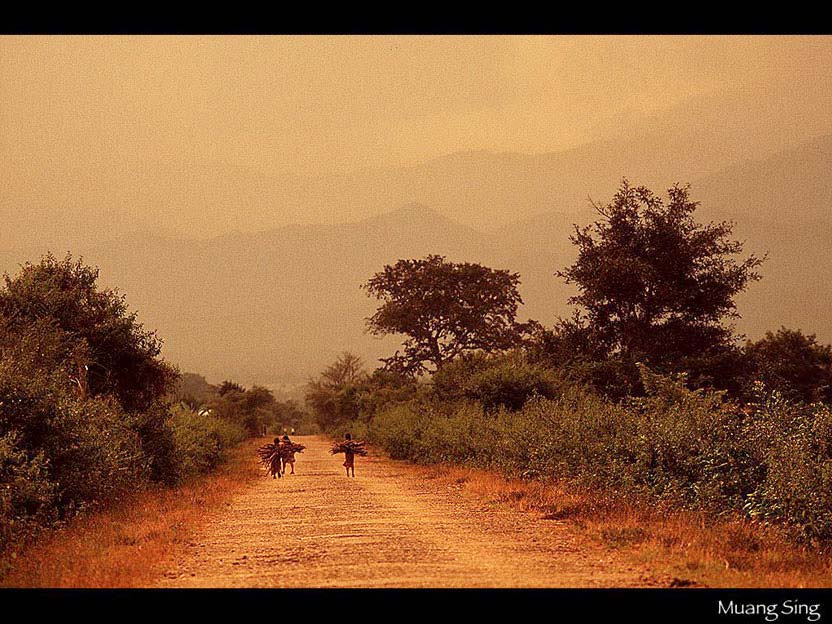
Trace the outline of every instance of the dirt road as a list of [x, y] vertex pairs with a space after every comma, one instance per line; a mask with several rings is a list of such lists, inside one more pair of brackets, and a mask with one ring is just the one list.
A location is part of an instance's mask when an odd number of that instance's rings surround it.
[[298, 458], [295, 475], [279, 480], [263, 477], [233, 499], [229, 505], [211, 515], [182, 554], [179, 561], [158, 580], [161, 587], [553, 587], [652, 586], [647, 572], [621, 559], [617, 554], [577, 536], [568, 524], [536, 518], [502, 505], [491, 505], [461, 493], [461, 487], [422, 478], [423, 472], [405, 463], [378, 457], [357, 458], [356, 479], [347, 479], [341, 465], [344, 457], [328, 455], [329, 443], [322, 437], [296, 438], [308, 447]]

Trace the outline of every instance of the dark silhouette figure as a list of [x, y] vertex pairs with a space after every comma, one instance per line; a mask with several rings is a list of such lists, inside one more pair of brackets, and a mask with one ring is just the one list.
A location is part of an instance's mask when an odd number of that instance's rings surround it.
[[[355, 460], [354, 458], [355, 456], [348, 446], [345, 451], [345, 459], [344, 466], [346, 470], [346, 476], [350, 477], [350, 470], [352, 470], [352, 477], [355, 478], [354, 464]], [[347, 441], [351, 441], [351, 434], [346, 432], [345, 438]]]

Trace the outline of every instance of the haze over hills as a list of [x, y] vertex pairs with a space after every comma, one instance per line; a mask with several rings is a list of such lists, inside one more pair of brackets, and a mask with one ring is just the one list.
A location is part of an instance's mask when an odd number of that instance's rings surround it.
[[208, 239], [234, 230], [251, 233], [295, 223], [310, 225], [358, 221], [413, 202], [427, 205], [446, 217], [481, 230], [489, 230], [545, 212], [558, 211], [577, 219], [583, 216], [588, 197], [606, 198], [624, 175], [656, 188], [715, 175], [740, 162], [803, 146], [806, 139], [828, 130], [832, 125], [795, 120], [793, 125], [783, 123], [784, 111], [770, 111], [771, 103], [718, 95], [691, 100], [633, 123], [625, 120], [599, 138], [566, 150], [538, 153], [481, 150], [457, 152], [405, 166], [362, 166], [360, 160], [346, 172], [340, 169], [308, 174], [272, 170], [268, 162], [177, 153], [141, 155], [127, 152], [111, 159], [83, 154], [68, 162], [54, 159], [51, 154], [0, 156], [8, 175], [0, 196], [0, 217], [5, 225], [0, 235], [0, 248], [45, 244], [62, 246], [94, 243], [103, 231], [115, 238], [136, 230], [189, 239]]
[[[232, 234], [205, 241], [181, 240], [143, 234], [84, 248], [84, 259], [101, 267], [102, 282], [119, 285], [148, 327], [157, 328], [166, 341], [166, 356], [187, 370], [198, 370], [214, 381], [230, 375], [246, 383], [260, 382], [275, 386], [300, 383], [344, 349], [355, 349], [370, 359], [389, 352], [396, 341], [379, 341], [363, 335], [363, 318], [372, 314], [373, 306], [358, 286], [386, 262], [436, 251], [457, 258], [497, 258], [488, 236], [446, 219], [423, 206], [408, 206], [366, 221], [342, 225], [290, 226], [256, 234]], [[3, 253], [4, 269], [37, 254]]]
[[[524, 301], [521, 316], [548, 323], [570, 311], [565, 302], [571, 290], [552, 274], [573, 260], [574, 252], [568, 239], [573, 223], [586, 224], [596, 217], [585, 196], [606, 202], [617, 188], [620, 175], [601, 176], [588, 168], [586, 155], [578, 149], [570, 160], [562, 154], [534, 157], [505, 154], [456, 154], [410, 170], [413, 176], [400, 178], [400, 188], [425, 189], [418, 204], [405, 202], [378, 173], [376, 182], [365, 179], [364, 197], [380, 192], [394, 209], [353, 223], [288, 226], [256, 233], [232, 233], [202, 241], [140, 233], [71, 249], [101, 267], [103, 283], [117, 285], [148, 327], [156, 328], [166, 341], [165, 355], [184, 369], [202, 371], [214, 382], [231, 375], [244, 383], [264, 383], [276, 388], [300, 384], [346, 348], [361, 354], [369, 363], [395, 350], [398, 340], [373, 338], [364, 333], [364, 320], [375, 307], [358, 286], [386, 263], [438, 252], [455, 261], [472, 261], [520, 272]], [[832, 260], [827, 252], [832, 230], [832, 183], [827, 174], [832, 163], [832, 137], [826, 136], [761, 159], [736, 162], [718, 172], [692, 179], [692, 198], [701, 201], [700, 219], [736, 219], [738, 235], [747, 241], [746, 251], [770, 255], [762, 270], [763, 279], [741, 297], [739, 329], [754, 337], [783, 324], [819, 334], [824, 341], [832, 341], [832, 319], [826, 307], [832, 295]], [[0, 253], [0, 268], [13, 271], [18, 263], [36, 258], [47, 249], [34, 246]], [[452, 207], [448, 198], [466, 199], [470, 206], [482, 205], [481, 213], [461, 211], [469, 220], [493, 227], [480, 229], [442, 215]], [[555, 187], [563, 198], [567, 185], [576, 200], [563, 202], [552, 211], [542, 198]], [[650, 183], [657, 192], [670, 184], [632, 174], [640, 167], [618, 167], [634, 183]], [[553, 163], [570, 174], [552, 180]], [[495, 224], [497, 215], [514, 218], [510, 223]]]
[[764, 279], [752, 285], [738, 300], [743, 319], [737, 326], [753, 337], [782, 324], [816, 333], [825, 342], [832, 342], [832, 318], [827, 305], [832, 298], [832, 257], [828, 251], [832, 235], [832, 181], [829, 174], [832, 169], [832, 136], [825, 136], [804, 143], [794, 148], [764, 158], [740, 162], [716, 174], [694, 182], [694, 196], [702, 201], [700, 217], [704, 219], [730, 219], [736, 222], [735, 235], [747, 241], [746, 248], [760, 255], [768, 252], [768, 257], [761, 270]]
[[727, 167], [712, 175], [694, 181], [707, 205], [702, 205], [703, 214], [719, 211], [726, 217], [741, 220], [744, 226], [759, 230], [771, 224], [781, 225], [787, 228], [809, 224], [828, 223], [832, 216], [832, 186], [829, 182], [832, 147], [832, 135], [825, 135], [805, 141], [792, 148], [754, 159], [744, 159]]

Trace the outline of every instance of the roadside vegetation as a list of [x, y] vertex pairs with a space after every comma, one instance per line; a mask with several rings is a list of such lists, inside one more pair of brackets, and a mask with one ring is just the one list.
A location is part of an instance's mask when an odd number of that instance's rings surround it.
[[[139, 323], [118, 292], [98, 286], [98, 270], [71, 258], [47, 257], [23, 267], [0, 286], [0, 585], [34, 574], [43, 559], [70, 557], [93, 570], [96, 539], [112, 545], [111, 569], [129, 569], [125, 547], [147, 543], [146, 552], [160, 554], [185, 537], [178, 529], [203, 504], [218, 504], [232, 488], [224, 472], [241, 442], [268, 434], [350, 433], [384, 449], [392, 457], [472, 475], [482, 471], [500, 478], [476, 480], [484, 490], [512, 482], [507, 499], [556, 520], [576, 520], [596, 528], [599, 538], [615, 546], [682, 550], [708, 569], [750, 570], [757, 551], [778, 579], [801, 567], [819, 571], [832, 543], [832, 348], [799, 329], [779, 328], [752, 342], [735, 332], [736, 298], [761, 277], [762, 258], [745, 254], [729, 223], [699, 223], [687, 187], [671, 187], [665, 199], [625, 181], [610, 204], [596, 206], [598, 221], [571, 234], [578, 256], [570, 267], [553, 267], [553, 276], [574, 286], [574, 314], [548, 327], [534, 320], [519, 321], [520, 275], [438, 256], [400, 260], [372, 275], [363, 287], [380, 305], [367, 322], [370, 333], [402, 336], [402, 347], [372, 371], [354, 354], [344, 353], [307, 385], [306, 405], [277, 400], [269, 389], [226, 381], [214, 386], [195, 373], [181, 374], [161, 357], [162, 340]], [[96, 584], [97, 576], [55, 567], [56, 584]], [[204, 475], [220, 469], [217, 487]]]
[[23, 549], [48, 529], [62, 528], [74, 519], [125, 501], [148, 497], [142, 492], [177, 488], [217, 468], [244, 439], [273, 431], [314, 426], [295, 403], [277, 401], [268, 389], [256, 386], [248, 389], [229, 381], [214, 387], [196, 374], [181, 374], [160, 356], [162, 343], [155, 333], [144, 328], [118, 291], [98, 287], [98, 270], [68, 256], [60, 260], [49, 254], [36, 264], [25, 264], [15, 276], [6, 275], [0, 290], [0, 577], [6, 574]]
[[598, 221], [571, 234], [578, 256], [573, 264], [554, 273], [576, 288], [574, 315], [548, 327], [532, 320], [521, 323], [515, 318], [520, 299], [518, 275], [432, 256], [387, 266], [369, 280], [365, 289], [381, 303], [367, 324], [372, 333], [403, 335], [403, 348], [370, 373], [352, 354], [344, 354], [308, 387], [307, 401], [323, 429], [339, 436], [346, 430], [383, 448], [391, 457], [426, 464], [444, 464], [497, 471], [507, 477], [548, 484], [563, 484], [644, 509], [690, 513], [715, 521], [734, 521], [782, 532], [792, 543], [818, 553], [828, 551], [832, 538], [832, 349], [799, 330], [783, 328], [750, 342], [734, 330], [735, 298], [760, 277], [763, 258], [743, 254], [743, 245], [732, 238], [732, 223], [699, 223], [687, 187], [671, 187], [665, 199], [625, 181], [609, 205], [597, 205]]
[[227, 460], [214, 471], [190, 478], [175, 486], [150, 484], [118, 500], [110, 501], [75, 517], [59, 530], [39, 532], [38, 538], [11, 552], [5, 574], [0, 575], [0, 587], [97, 588], [105, 587], [126, 588], [151, 587], [172, 565], [210, 513], [225, 506], [231, 498], [261, 476], [259, 468], [251, 459], [258, 442], [251, 440], [229, 451]]

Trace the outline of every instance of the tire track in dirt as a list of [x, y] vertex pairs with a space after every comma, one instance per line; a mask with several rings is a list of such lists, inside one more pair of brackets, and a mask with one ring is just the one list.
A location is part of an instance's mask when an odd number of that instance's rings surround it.
[[356, 479], [345, 477], [342, 466], [343, 456], [330, 456], [328, 441], [320, 436], [296, 438], [308, 448], [297, 456], [296, 474], [278, 480], [262, 477], [224, 507], [209, 516], [172, 567], [156, 583], [161, 587], [626, 587], [654, 585], [647, 572], [602, 547], [581, 539], [564, 523], [541, 520], [503, 505], [493, 507], [461, 494], [460, 488], [422, 478], [413, 466], [381, 457], [356, 457]]

